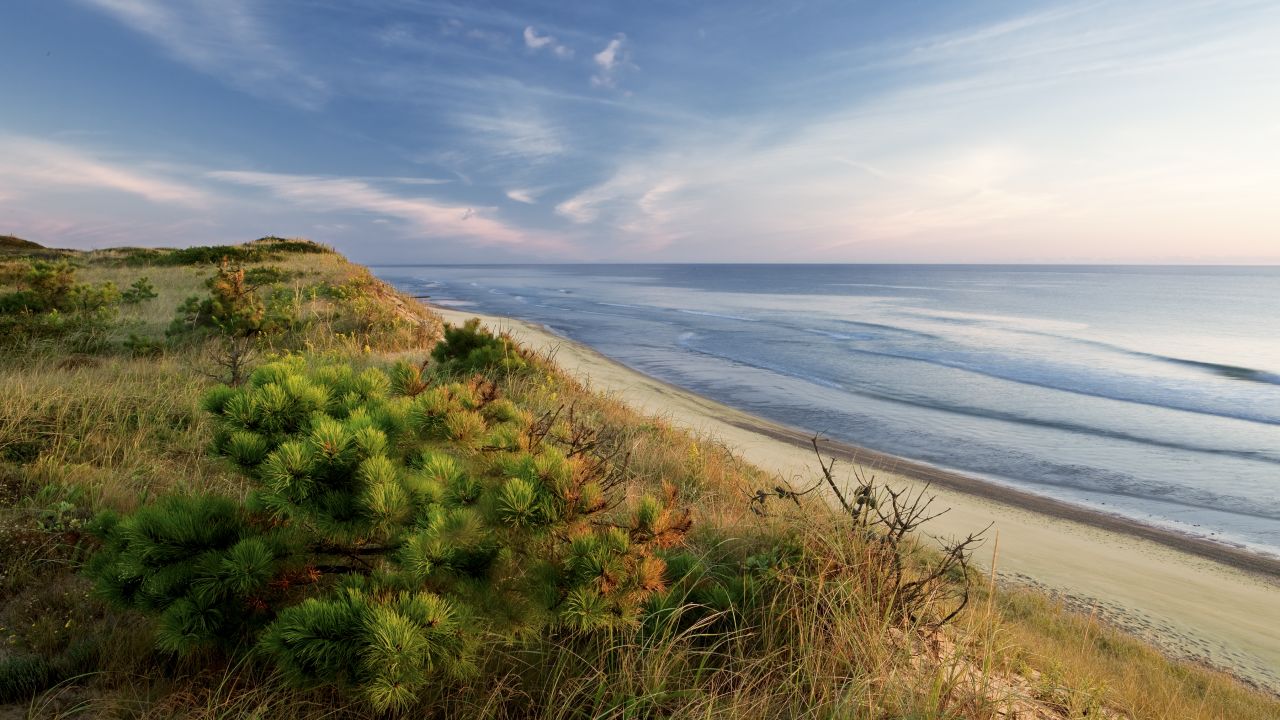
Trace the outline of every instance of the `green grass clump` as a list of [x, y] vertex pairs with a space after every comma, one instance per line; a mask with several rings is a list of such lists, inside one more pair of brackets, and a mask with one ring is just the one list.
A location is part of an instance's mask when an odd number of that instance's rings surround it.
[[38, 692], [51, 685], [51, 680], [57, 675], [47, 659], [33, 654], [10, 658], [0, 661], [0, 703], [9, 703], [26, 700], [32, 697]]

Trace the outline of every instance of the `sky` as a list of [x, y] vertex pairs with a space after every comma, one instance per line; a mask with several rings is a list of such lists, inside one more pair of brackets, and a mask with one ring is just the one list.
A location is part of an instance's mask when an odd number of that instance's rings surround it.
[[815, 262], [1280, 263], [1280, 2], [1168, 0], [951, 2], [833, 0], [459, 3], [418, 0], [4, 0], [0, 14], [0, 231], [59, 247], [166, 246], [238, 242], [269, 234], [312, 238], [369, 263], [542, 262]]

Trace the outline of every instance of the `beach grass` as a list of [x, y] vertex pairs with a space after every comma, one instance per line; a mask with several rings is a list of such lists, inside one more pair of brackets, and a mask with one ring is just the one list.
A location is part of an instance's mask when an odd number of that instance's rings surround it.
[[[942, 592], [922, 598], [917, 620], [889, 611], [875, 541], [860, 533], [819, 492], [753, 513], [751, 495], [777, 486], [780, 478], [748, 463], [732, 446], [631, 408], [617, 396], [600, 394], [545, 356], [532, 372], [505, 383], [503, 393], [533, 411], [567, 408], [629, 451], [627, 494], [672, 488], [694, 513], [686, 550], [710, 561], [767, 554], [779, 547], [795, 548], [794, 561], [771, 572], [768, 602], [759, 607], [700, 614], [692, 622], [628, 629], [589, 639], [544, 635], [486, 645], [475, 679], [438, 685], [423, 696], [417, 715], [433, 717], [532, 718], [642, 717], [825, 718], [1280, 718], [1280, 699], [1217, 670], [1175, 659], [1097, 617], [1079, 613], [1034, 588], [1012, 585], [973, 569], [954, 578], [951, 588], [970, 587], [970, 601], [954, 620], [938, 629], [922, 619], [955, 596]], [[268, 665], [240, 656], [209, 653], [178, 659], [154, 649], [148, 618], [107, 606], [79, 571], [94, 545], [84, 526], [102, 508], [128, 512], [169, 490], [212, 491], [243, 497], [246, 479], [208, 451], [213, 429], [199, 402], [220, 371], [213, 341], [164, 339], [175, 309], [187, 296], [203, 294], [213, 265], [130, 264], [128, 252], [75, 254], [79, 281], [125, 286], [145, 274], [159, 296], [122, 312], [110, 351], [69, 355], [54, 342], [9, 350], [0, 363], [0, 604], [0, 717], [261, 718], [350, 718], [378, 716], [338, 688], [291, 689]], [[289, 353], [362, 367], [384, 367], [394, 360], [425, 361], [440, 332], [440, 319], [333, 252], [318, 252], [245, 263], [246, 268], [275, 268], [273, 285], [292, 298], [298, 324], [262, 347], [258, 360]], [[136, 356], [119, 345], [131, 333], [156, 340], [157, 351]], [[908, 561], [925, 568], [938, 555], [923, 537], [909, 549]]]

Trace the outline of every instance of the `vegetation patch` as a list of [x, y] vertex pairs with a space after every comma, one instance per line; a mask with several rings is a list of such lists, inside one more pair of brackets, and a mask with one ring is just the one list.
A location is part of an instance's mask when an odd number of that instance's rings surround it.
[[122, 294], [113, 282], [95, 283], [78, 283], [75, 278], [77, 267], [68, 261], [33, 260], [28, 262], [7, 263], [0, 271], [0, 282], [15, 289], [0, 294], [0, 350], [8, 351], [23, 350], [38, 342], [60, 342], [71, 352], [96, 352], [108, 346], [121, 303], [140, 303], [155, 296], [144, 277]]
[[0, 235], [0, 252], [9, 252], [24, 253], [45, 250], [46, 248], [38, 243], [11, 235]]
[[7, 257], [22, 257], [31, 259], [55, 260], [75, 255], [74, 251], [46, 247], [38, 243], [11, 235], [0, 235], [0, 258]]
[[291, 239], [268, 236], [252, 242], [238, 245], [197, 246], [175, 249], [130, 248], [118, 251], [117, 260], [126, 265], [132, 266], [153, 265], [160, 266], [215, 265], [225, 262], [243, 264], [279, 261], [289, 254], [329, 254], [333, 252], [330, 248], [307, 240]]
[[[95, 522], [105, 546], [90, 567], [102, 593], [120, 605], [158, 613], [157, 646], [185, 654], [211, 646], [254, 646], [300, 685], [332, 683], [351, 687], [379, 710], [407, 708], [428, 683], [462, 679], [475, 673], [476, 646], [555, 629], [591, 633], [638, 623], [644, 601], [665, 587], [665, 565], [656, 552], [681, 542], [689, 515], [647, 496], [619, 508], [621, 479], [605, 459], [580, 446], [558, 447], [488, 383], [434, 382], [418, 392], [374, 368], [358, 373], [344, 364], [307, 372], [301, 359], [263, 365], [243, 389], [217, 388], [204, 401], [219, 423], [213, 447], [247, 473], [255, 488], [245, 503], [214, 495], [168, 496], [124, 519], [108, 512]], [[398, 378], [413, 374], [400, 366]]]

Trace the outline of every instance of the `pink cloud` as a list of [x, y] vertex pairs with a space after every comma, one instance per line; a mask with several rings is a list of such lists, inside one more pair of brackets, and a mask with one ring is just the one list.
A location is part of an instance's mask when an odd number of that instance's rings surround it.
[[207, 194], [197, 187], [149, 171], [126, 167], [98, 158], [74, 147], [22, 136], [0, 136], [0, 154], [6, 158], [0, 169], [0, 196], [19, 196], [32, 189], [67, 188], [104, 189], [131, 194], [156, 203], [169, 203], [193, 206], [203, 205], [208, 199]]

